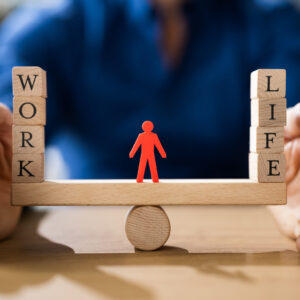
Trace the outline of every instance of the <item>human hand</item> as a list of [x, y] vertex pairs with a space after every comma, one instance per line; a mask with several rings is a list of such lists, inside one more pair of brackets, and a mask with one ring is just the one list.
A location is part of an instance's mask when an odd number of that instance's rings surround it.
[[300, 251], [300, 102], [297, 105], [287, 110], [287, 125], [285, 128], [285, 144], [284, 149], [286, 160], [286, 173], [287, 195], [287, 205], [281, 206], [269, 206], [282, 232], [291, 238], [296, 239], [296, 244], [299, 251]]
[[11, 234], [16, 226], [20, 216], [21, 211], [21, 207], [14, 207], [10, 205], [11, 197], [11, 171], [12, 149], [12, 116], [8, 108], [2, 104], [0, 104], [0, 240], [4, 239]]

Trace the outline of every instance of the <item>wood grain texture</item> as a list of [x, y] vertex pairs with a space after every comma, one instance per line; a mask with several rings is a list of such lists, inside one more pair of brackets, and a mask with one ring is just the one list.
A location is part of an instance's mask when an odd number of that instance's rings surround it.
[[281, 98], [279, 99], [257, 99], [251, 101], [251, 126], [258, 127], [281, 127], [286, 125], [286, 98]]
[[282, 153], [284, 150], [284, 128], [282, 127], [250, 127], [250, 150], [251, 152], [260, 153]]
[[285, 157], [283, 153], [279, 154], [265, 154], [249, 153], [249, 175], [250, 179], [255, 180], [259, 182], [285, 182]]
[[72, 180], [46, 181], [42, 183], [35, 184], [13, 184], [12, 189], [12, 204], [15, 205], [87, 205], [210, 205], [208, 204], [222, 205], [241, 204], [239, 205], [260, 204], [286, 204], [286, 187], [285, 183], [259, 183], [246, 179], [244, 180], [161, 180], [160, 183], [136, 183], [135, 180]]
[[13, 123], [16, 125], [46, 125], [46, 100], [41, 97], [14, 97], [13, 102]]
[[168, 239], [170, 234], [171, 228], [168, 216], [163, 209], [159, 206], [134, 206], [129, 212], [126, 220], [125, 229], [126, 234], [128, 239], [134, 247], [140, 250], [149, 251], [156, 250], [162, 247], [166, 243]]
[[171, 220], [172, 232], [164, 248], [153, 252], [136, 251], [128, 241], [124, 232], [124, 218], [128, 211], [128, 207], [95, 207], [49, 208], [30, 209], [25, 212], [13, 237], [1, 242], [0, 253], [1, 260], [0, 273], [0, 300], [49, 300], [58, 299], [87, 300], [167, 300], [197, 300], [201, 299], [244, 300], [299, 300], [300, 288], [300, 254], [295, 251], [295, 242], [280, 234], [271, 215], [264, 206], [209, 206], [203, 207], [181, 206], [163, 207]]
[[25, 185], [31, 183], [41, 183], [44, 179], [44, 154], [14, 154], [12, 161], [12, 182], [17, 183], [25, 183]]
[[46, 72], [39, 67], [14, 67], [12, 71], [13, 95], [16, 96], [36, 96], [46, 98], [47, 96], [47, 91]]
[[286, 94], [286, 69], [259, 69], [251, 73], [251, 90], [250, 95], [251, 99], [277, 98], [284, 98]]
[[44, 127], [42, 126], [31, 126], [17, 125], [13, 125], [13, 152], [14, 154], [19, 153], [44, 153], [45, 151], [45, 146]]

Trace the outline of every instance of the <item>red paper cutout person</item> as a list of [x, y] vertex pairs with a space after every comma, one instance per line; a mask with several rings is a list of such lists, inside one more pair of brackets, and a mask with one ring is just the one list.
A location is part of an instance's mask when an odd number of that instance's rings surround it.
[[141, 154], [138, 172], [137, 179], [136, 179], [138, 183], [143, 182], [145, 170], [147, 162], [148, 162], [151, 174], [152, 181], [158, 183], [159, 181], [156, 164], [154, 151], [155, 147], [156, 147], [162, 157], [166, 159], [166, 154], [158, 138], [157, 134], [153, 133], [152, 131], [154, 127], [153, 123], [150, 121], [146, 121], [142, 124], [142, 128], [144, 132], [139, 134], [137, 139], [129, 155], [132, 159], [141, 145]]

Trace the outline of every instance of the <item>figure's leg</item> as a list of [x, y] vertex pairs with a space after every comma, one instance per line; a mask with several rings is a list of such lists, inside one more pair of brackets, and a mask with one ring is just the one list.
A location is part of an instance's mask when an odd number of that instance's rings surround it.
[[153, 182], [157, 183], [159, 182], [159, 178], [158, 176], [156, 163], [154, 154], [153, 156], [148, 157], [148, 161], [150, 169], [152, 180]]
[[146, 157], [142, 156], [141, 156], [139, 164], [138, 172], [136, 181], [139, 183], [142, 183], [143, 182], [145, 170], [147, 161]]

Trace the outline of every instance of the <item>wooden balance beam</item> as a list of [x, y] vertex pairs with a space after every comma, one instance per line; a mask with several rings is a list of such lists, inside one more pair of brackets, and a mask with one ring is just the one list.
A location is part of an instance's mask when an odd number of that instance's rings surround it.
[[105, 205], [109, 206], [118, 205], [130, 206], [135, 205], [271, 205], [286, 204], [286, 183], [261, 183], [248, 179], [219, 179], [215, 180], [201, 179], [194, 180], [161, 180], [159, 184], [148, 182], [138, 184], [133, 180], [64, 180], [46, 181], [39, 183], [16, 183], [12, 184], [12, 205], [29, 206], [69, 206], [98, 205]]

